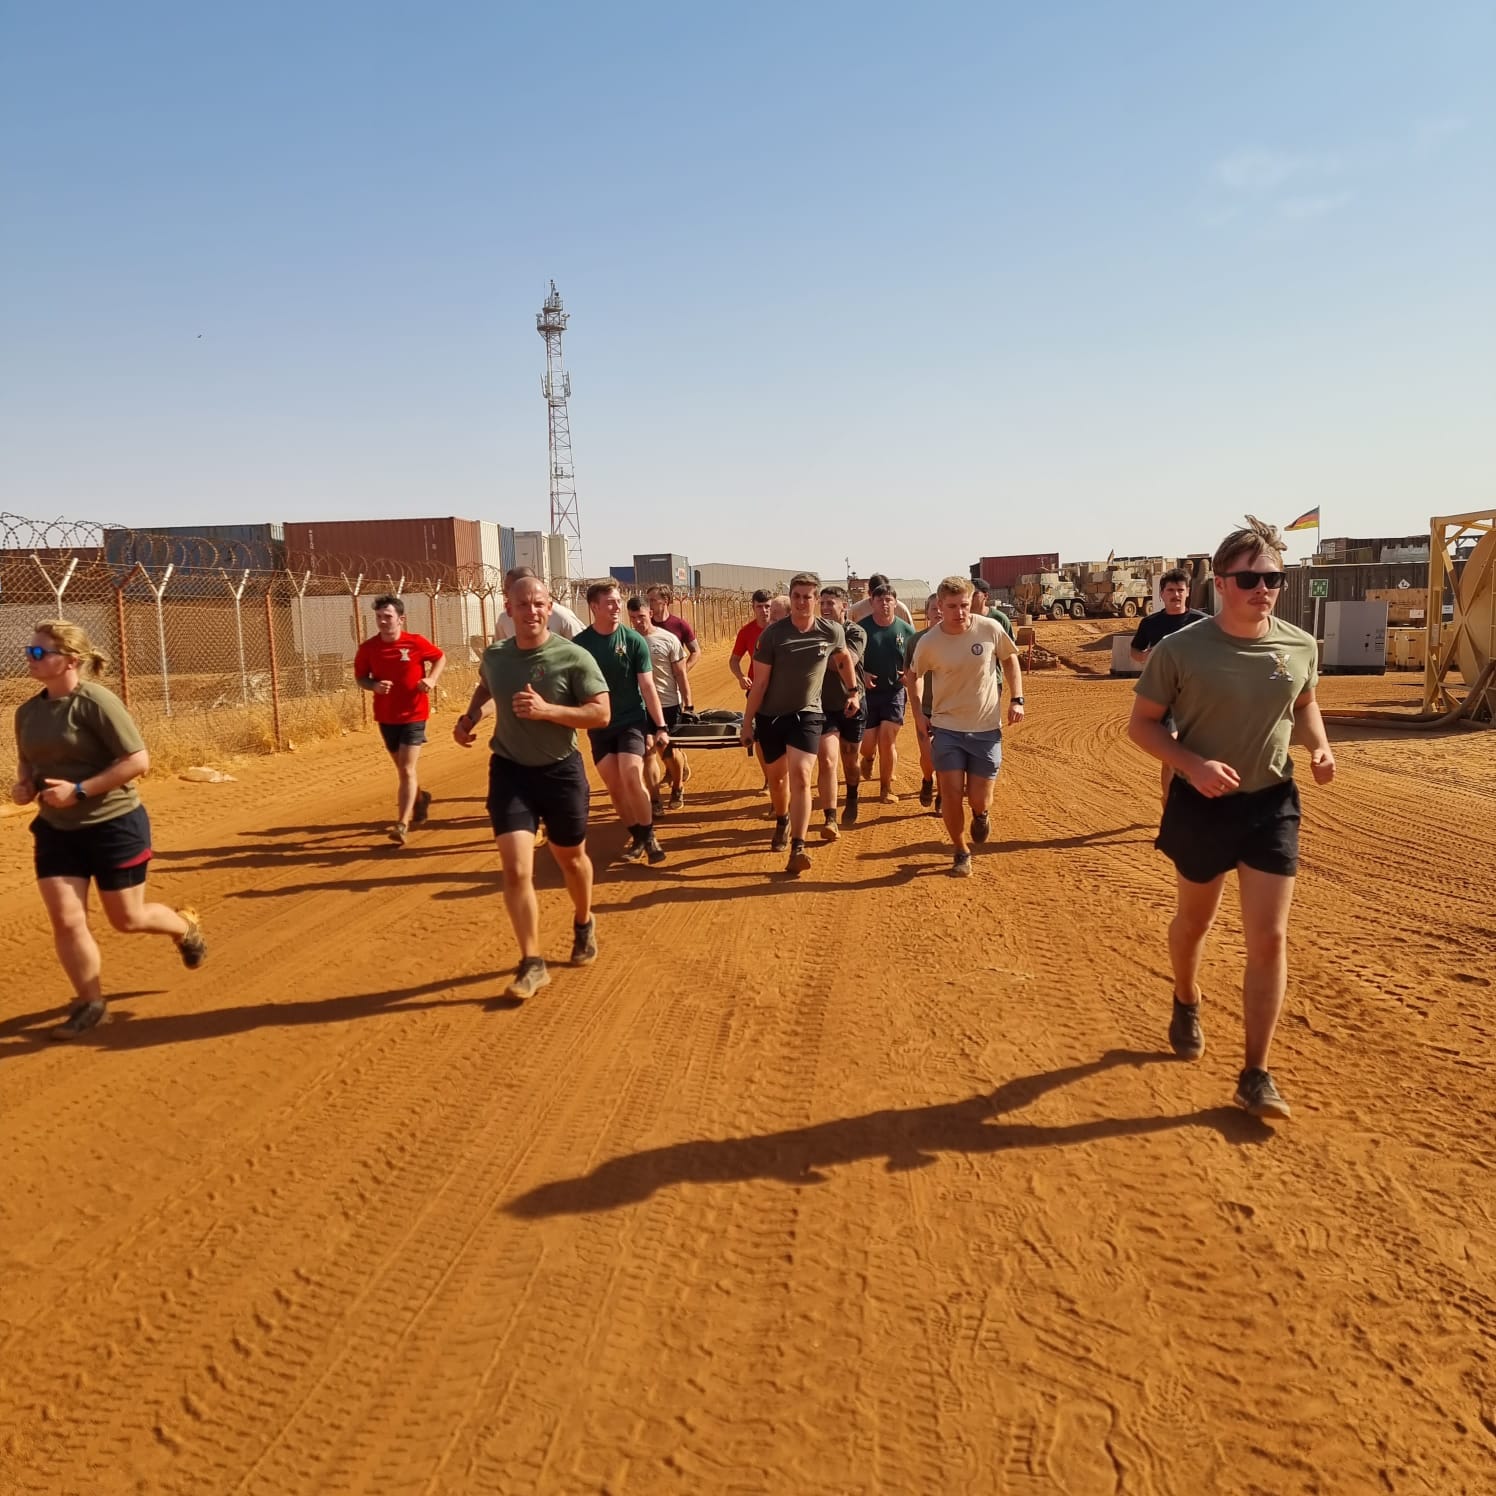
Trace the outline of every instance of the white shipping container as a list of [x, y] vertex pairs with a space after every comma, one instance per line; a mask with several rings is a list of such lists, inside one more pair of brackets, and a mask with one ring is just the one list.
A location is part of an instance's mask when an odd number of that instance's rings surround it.
[[554, 595], [565, 591], [569, 576], [569, 556], [567, 536], [557, 533], [546, 536], [546, 545], [548, 557], [548, 578]]
[[525, 566], [531, 568], [536, 575], [548, 579], [548, 558], [545, 537], [542, 532], [514, 531], [515, 567]]
[[503, 572], [503, 567], [500, 536], [500, 527], [497, 522], [479, 521], [481, 563], [497, 572]]

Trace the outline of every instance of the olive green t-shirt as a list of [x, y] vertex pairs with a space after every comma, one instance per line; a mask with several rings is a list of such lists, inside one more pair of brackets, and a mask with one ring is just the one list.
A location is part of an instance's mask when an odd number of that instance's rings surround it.
[[774, 716], [821, 710], [822, 687], [830, 654], [847, 646], [843, 626], [817, 616], [803, 633], [797, 629], [792, 619], [787, 617], [769, 625], [760, 636], [754, 655], [755, 662], [768, 665], [772, 672], [759, 711], [765, 715]]
[[[122, 702], [109, 690], [93, 681], [83, 681], [68, 696], [52, 699], [44, 691], [21, 704], [14, 717], [18, 760], [24, 767], [22, 772], [40, 792], [49, 778], [75, 784], [96, 775], [118, 761], [146, 748], [139, 729]], [[57, 809], [39, 804], [37, 813], [52, 826], [65, 830], [100, 823], [128, 813], [141, 803], [134, 782], [97, 796]]]
[[[849, 694], [839, 674], [833, 669], [826, 669], [824, 677], [822, 691], [822, 709], [827, 716], [844, 716]], [[858, 670], [860, 670], [866, 646], [866, 634], [861, 623], [847, 622], [842, 625], [847, 647], [852, 654]]]
[[1154, 646], [1134, 693], [1167, 709], [1173, 716], [1180, 744], [1203, 758], [1228, 764], [1241, 777], [1240, 792], [1249, 793], [1272, 787], [1294, 776], [1290, 748], [1295, 700], [1317, 683], [1317, 645], [1309, 633], [1274, 617], [1262, 638], [1246, 639], [1227, 634], [1216, 619], [1208, 618], [1170, 635]]
[[552, 705], [577, 706], [607, 691], [607, 683], [592, 657], [572, 641], [550, 634], [540, 647], [522, 651], [514, 638], [487, 646], [480, 663], [480, 674], [494, 701], [496, 725], [490, 743], [491, 752], [519, 764], [536, 767], [565, 760], [577, 747], [576, 730], [554, 723], [517, 718], [511, 699], [527, 685]]

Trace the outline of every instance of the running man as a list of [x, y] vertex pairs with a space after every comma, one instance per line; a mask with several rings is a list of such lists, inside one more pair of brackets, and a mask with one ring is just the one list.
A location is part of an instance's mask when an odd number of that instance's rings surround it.
[[999, 623], [1010, 639], [1016, 639], [1011, 619], [1005, 610], [991, 601], [991, 586], [983, 579], [978, 578], [973, 581], [974, 594], [972, 611], [980, 616], [985, 616]]
[[963, 878], [972, 874], [972, 856], [965, 825], [965, 806], [972, 808], [970, 842], [985, 843], [990, 835], [990, 803], [1002, 758], [1002, 680], [1010, 689], [1006, 725], [1015, 725], [1025, 718], [1019, 651], [995, 621], [972, 613], [973, 586], [968, 577], [950, 576], [937, 589], [941, 623], [919, 635], [905, 679], [910, 691], [916, 690], [925, 671], [932, 676], [932, 757], [938, 783], [942, 816], [955, 851], [950, 875]]
[[790, 597], [786, 594], [776, 594], [771, 599], [769, 618], [771, 624], [782, 620], [790, 615], [791, 608]]
[[[655, 625], [645, 601], [632, 596], [627, 603], [629, 627], [643, 638], [651, 654], [653, 676], [667, 731], [672, 734], [678, 725], [682, 710], [693, 711], [691, 684], [685, 664], [685, 649], [674, 634]], [[646, 759], [646, 784], [653, 811], [660, 768], [671, 786], [669, 809], [678, 810], [684, 807], [685, 757], [667, 741]]]
[[[1226, 875], [1236, 872], [1246, 955], [1243, 989], [1246, 1058], [1233, 1100], [1254, 1117], [1287, 1119], [1291, 1112], [1267, 1068], [1271, 1044], [1283, 1005], [1287, 980], [1287, 929], [1297, 873], [1301, 809], [1290, 751], [1294, 740], [1309, 746], [1312, 777], [1321, 786], [1334, 780], [1336, 766], [1316, 699], [1317, 645], [1310, 634], [1272, 616], [1284, 581], [1282, 536], [1276, 529], [1251, 519], [1223, 541], [1212, 560], [1222, 605], [1218, 615], [1180, 629], [1154, 646], [1136, 688], [1128, 736], [1174, 772], [1155, 845], [1175, 864], [1177, 903], [1168, 938], [1175, 990], [1168, 1040], [1177, 1056], [1194, 1061], [1204, 1053], [1199, 972], [1204, 945], [1219, 907]], [[1177, 724], [1177, 740], [1163, 723], [1170, 714]]]
[[378, 632], [359, 646], [354, 659], [354, 675], [360, 688], [373, 693], [375, 720], [398, 775], [397, 815], [387, 834], [396, 845], [405, 846], [410, 826], [427, 821], [432, 796], [418, 787], [418, 760], [426, 738], [432, 695], [445, 667], [445, 653], [425, 637], [406, 631], [404, 602], [396, 595], [385, 594], [374, 599], [374, 615]]
[[594, 659], [608, 687], [611, 714], [606, 726], [589, 732], [594, 761], [610, 795], [614, 809], [631, 836], [621, 856], [622, 862], [658, 864], [666, 855], [654, 836], [652, 798], [645, 783], [644, 766], [648, 738], [652, 736], [662, 754], [669, 748], [669, 736], [655, 683], [651, 651], [643, 638], [621, 622], [623, 606], [618, 582], [611, 578], [589, 585], [586, 596], [592, 622], [573, 641]]
[[[823, 835], [828, 842], [839, 839], [837, 815], [838, 772], [845, 744], [846, 801], [845, 824], [854, 825], [858, 818], [859, 767], [857, 750], [865, 729], [865, 701], [850, 699], [839, 673], [829, 669], [824, 676], [821, 705], [824, 719], [818, 753], [819, 801], [823, 814]], [[820, 617], [840, 625], [859, 671], [866, 645], [866, 633], [861, 625], [846, 620], [847, 589], [833, 585], [822, 588], [820, 595]]]
[[875, 753], [877, 758], [881, 803], [888, 804], [897, 801], [892, 785], [898, 762], [896, 742], [905, 717], [907, 698], [902, 678], [905, 651], [916, 636], [913, 625], [897, 614], [898, 600], [894, 588], [882, 583], [871, 593], [871, 618], [864, 624], [867, 640], [862, 667], [867, 694], [867, 731], [861, 748], [861, 778], [871, 780]]
[[[851, 621], [865, 624], [874, 612], [873, 598], [878, 589], [891, 586], [888, 577], [880, 573], [873, 573], [868, 580], [868, 588], [866, 596], [849, 605], [848, 616]], [[908, 608], [903, 602], [898, 600], [895, 592], [895, 613], [912, 627], [914, 623], [913, 617]]]
[[819, 578], [804, 572], [790, 580], [790, 616], [766, 628], [756, 650], [753, 686], [748, 698], [740, 736], [745, 746], [761, 745], [776, 822], [770, 850], [780, 851], [790, 844], [787, 872], [798, 874], [810, 868], [811, 860], [805, 846], [811, 806], [811, 776], [818, 757], [824, 721], [821, 709], [823, 683], [828, 665], [836, 670], [847, 693], [846, 703], [855, 713], [861, 698], [855, 662], [841, 625], [815, 615]]
[[[531, 567], [521, 565], [511, 569], [506, 573], [503, 586], [507, 609], [496, 621], [494, 638], [496, 642], [515, 637], [515, 625], [513, 617], [507, 608], [507, 602], [514, 585], [521, 580], [536, 578], [536, 574]], [[548, 624], [549, 632], [554, 636], [573, 640], [582, 630], [584, 625], [574, 612], [564, 604], [553, 600]]]
[[[1130, 661], [1140, 667], [1145, 667], [1152, 651], [1164, 638], [1209, 616], [1201, 610], [1189, 608], [1190, 574], [1181, 568], [1174, 568], [1160, 577], [1160, 588], [1163, 610], [1150, 614], [1139, 623], [1129, 650]], [[1169, 788], [1175, 773], [1169, 763], [1163, 763], [1161, 775], [1161, 794], [1163, 805], [1167, 805]], [[1168, 731], [1174, 732], [1174, 722], [1167, 712], [1161, 722]]]
[[[104, 914], [116, 932], [170, 937], [187, 969], [202, 965], [208, 950], [195, 910], [145, 902], [145, 884], [152, 853], [150, 820], [134, 782], [149, 769], [149, 754], [136, 723], [117, 696], [97, 682], [106, 664], [80, 625], [59, 619], [38, 623], [25, 650], [29, 675], [42, 689], [16, 708], [14, 728], [18, 762], [11, 798], [16, 805], [38, 807], [31, 825], [36, 883], [52, 929], [56, 954], [74, 992], [74, 1005], [65, 1021], [48, 1032], [50, 1040], [68, 1042], [106, 1022], [109, 1010], [101, 988], [101, 957], [89, 924], [89, 884], [96, 884]], [[12, 974], [13, 984], [31, 980], [35, 974], [18, 967]]]
[[[759, 638], [769, 623], [774, 594], [767, 589], [758, 589], [753, 592], [751, 600], [753, 615], [739, 630], [731, 650], [728, 667], [746, 695], [752, 688], [752, 657]], [[745, 656], [749, 662], [746, 675], [740, 663]]]
[[672, 612], [674, 593], [670, 587], [663, 585], [655, 585], [648, 588], [646, 594], [651, 614], [656, 625], [675, 635], [680, 641], [687, 654], [686, 664], [687, 670], [693, 670], [702, 654], [696, 632], [690, 622]]
[[[931, 738], [932, 683], [930, 674], [927, 670], [919, 682], [920, 698], [919, 708], [915, 714], [916, 737], [922, 777], [919, 798], [922, 807], [929, 808], [933, 805], [935, 814], [940, 815], [940, 803], [935, 791]], [[927, 596], [924, 612], [927, 629], [938, 626], [940, 619], [937, 592]], [[915, 634], [906, 645], [903, 669], [908, 672], [920, 634]]]
[[504, 903], [520, 949], [520, 962], [506, 995], [524, 1000], [551, 982], [540, 944], [538, 907], [533, 880], [536, 832], [544, 822], [551, 852], [561, 871], [575, 911], [571, 963], [581, 965], [594, 961], [598, 949], [592, 907], [593, 870], [585, 846], [590, 792], [576, 737], [577, 730], [604, 727], [610, 718], [606, 683], [591, 656], [571, 642], [548, 632], [551, 602], [546, 583], [532, 576], [515, 580], [505, 601], [515, 637], [487, 646], [480, 663], [480, 681], [464, 714], [455, 721], [453, 739], [470, 748], [490, 700], [495, 708], [486, 802], [501, 862]]

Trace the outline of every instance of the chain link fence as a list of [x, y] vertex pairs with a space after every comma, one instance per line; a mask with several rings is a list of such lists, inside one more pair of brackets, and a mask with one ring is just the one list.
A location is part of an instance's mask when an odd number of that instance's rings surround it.
[[[12, 641], [0, 659], [0, 703], [9, 722], [17, 705], [35, 691], [22, 650], [38, 620], [58, 616], [82, 625], [109, 661], [103, 681], [122, 698], [144, 731], [161, 768], [211, 761], [214, 756], [280, 751], [371, 722], [370, 698], [353, 683], [351, 664], [358, 645], [374, 633], [373, 599], [388, 591], [404, 598], [408, 629], [426, 635], [448, 655], [435, 705], [464, 704], [477, 680], [477, 663], [503, 609], [502, 574], [492, 567], [405, 566], [382, 557], [298, 555], [264, 545], [142, 532], [86, 522], [34, 520], [0, 513], [0, 634]], [[727, 648], [751, 610], [746, 592], [677, 592], [676, 610], [696, 627], [704, 649]], [[585, 618], [585, 581], [571, 588], [572, 606]]]

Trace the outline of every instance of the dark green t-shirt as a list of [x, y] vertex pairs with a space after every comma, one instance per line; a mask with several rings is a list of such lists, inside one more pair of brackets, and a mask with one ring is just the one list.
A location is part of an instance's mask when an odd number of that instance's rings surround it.
[[1204, 758], [1228, 764], [1238, 772], [1242, 794], [1269, 788], [1293, 777], [1290, 743], [1296, 699], [1317, 683], [1317, 646], [1306, 631], [1274, 618], [1263, 638], [1248, 639], [1226, 634], [1216, 618], [1208, 618], [1163, 638], [1152, 650], [1134, 693], [1171, 711], [1181, 745]]
[[593, 658], [607, 683], [611, 706], [610, 729], [648, 725], [648, 715], [638, 680], [640, 674], [652, 674], [653, 662], [648, 644], [641, 635], [621, 623], [613, 632], [604, 635], [590, 625], [577, 635], [573, 642]]
[[[822, 692], [822, 708], [827, 716], [844, 716], [849, 694], [839, 674], [832, 668], [825, 671]], [[866, 644], [866, 633], [861, 623], [847, 622], [842, 625], [847, 645], [856, 662], [856, 668], [860, 671]]]
[[999, 624], [1008, 635], [1011, 640], [1016, 638], [1011, 620], [1006, 612], [994, 605], [987, 610], [986, 616]]
[[759, 710], [765, 715], [776, 716], [809, 711], [820, 711], [823, 682], [831, 653], [847, 647], [843, 626], [816, 616], [804, 633], [797, 629], [792, 619], [787, 617], [769, 625], [760, 636], [754, 655], [755, 662], [768, 665], [772, 673]]
[[565, 760], [576, 748], [576, 730], [558, 724], [517, 718], [511, 699], [528, 684], [545, 700], [553, 705], [577, 706], [607, 691], [607, 683], [592, 656], [571, 641], [549, 634], [545, 642], [536, 649], [522, 650], [513, 638], [488, 646], [480, 663], [480, 674], [493, 699], [495, 708], [495, 729], [489, 745], [492, 752], [520, 764], [536, 767]]
[[[49, 778], [74, 784], [98, 774], [114, 763], [146, 748], [140, 731], [124, 705], [110, 690], [92, 681], [84, 681], [68, 696], [52, 699], [44, 691], [19, 705], [15, 717], [16, 752], [24, 774], [40, 792]], [[58, 829], [72, 829], [110, 820], [131, 811], [141, 803], [134, 782], [61, 809], [39, 804], [38, 815]]]
[[870, 618], [863, 623], [867, 633], [867, 645], [864, 655], [863, 670], [875, 679], [870, 689], [880, 692], [891, 691], [900, 685], [899, 677], [904, 665], [905, 650], [908, 643], [915, 635], [914, 627], [896, 616], [891, 623], [882, 627]]

